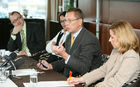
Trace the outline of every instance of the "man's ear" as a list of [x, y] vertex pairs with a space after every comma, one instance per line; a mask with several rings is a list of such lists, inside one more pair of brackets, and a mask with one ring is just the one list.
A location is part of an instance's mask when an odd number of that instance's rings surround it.
[[81, 19], [79, 19], [79, 21], [80, 23], [78, 24], [82, 25], [83, 24], [83, 20]]

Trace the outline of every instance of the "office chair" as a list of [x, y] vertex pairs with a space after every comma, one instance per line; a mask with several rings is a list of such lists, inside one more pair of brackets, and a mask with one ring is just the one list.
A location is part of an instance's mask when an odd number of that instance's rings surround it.
[[138, 76], [138, 77], [130, 82], [129, 83], [125, 83], [122, 87], [140, 87], [140, 72]]
[[108, 60], [110, 56], [106, 54], [103, 54], [101, 55], [102, 59], [103, 64], [104, 63]]

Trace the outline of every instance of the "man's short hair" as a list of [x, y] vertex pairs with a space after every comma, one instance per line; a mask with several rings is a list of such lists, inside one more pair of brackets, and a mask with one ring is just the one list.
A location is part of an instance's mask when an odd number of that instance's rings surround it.
[[18, 11], [14, 11], [10, 13], [9, 12], [9, 17], [16, 13], [20, 15], [21, 16], [22, 16]]
[[75, 17], [77, 18], [81, 18], [83, 20], [84, 19], [84, 15], [81, 9], [77, 8], [70, 8], [67, 12], [67, 13], [70, 12], [75, 12]]

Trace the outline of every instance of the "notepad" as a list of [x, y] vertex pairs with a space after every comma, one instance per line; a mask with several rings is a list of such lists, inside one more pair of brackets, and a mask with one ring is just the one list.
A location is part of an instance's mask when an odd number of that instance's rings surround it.
[[[37, 85], [39, 87], [74, 87], [74, 85], [69, 85], [67, 81], [40, 81], [42, 82], [38, 82]], [[30, 83], [23, 83], [25, 87], [30, 87]]]
[[12, 74], [16, 76], [26, 76], [31, 74], [32, 73], [36, 73], [38, 72], [34, 69], [20, 69], [12, 71]]
[[13, 81], [8, 78], [6, 81], [7, 82], [0, 83], [0, 87], [18, 87]]

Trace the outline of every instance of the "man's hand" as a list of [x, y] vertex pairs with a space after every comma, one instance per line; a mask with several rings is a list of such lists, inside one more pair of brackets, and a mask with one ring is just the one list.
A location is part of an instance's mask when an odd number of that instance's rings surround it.
[[11, 33], [16, 34], [21, 31], [21, 30], [23, 26], [24, 25], [19, 24], [15, 26], [14, 27], [13, 32]]
[[[41, 60], [41, 62], [37, 64], [37, 67], [39, 67], [41, 70], [50, 70], [53, 69], [52, 65], [47, 62], [47, 61], [44, 60]], [[48, 68], [45, 68], [45, 67], [44, 68], [42, 64], [46, 65]], [[41, 63], [42, 63], [42, 64]]]
[[27, 53], [25, 51], [21, 51], [20, 50], [19, 55], [26, 55], [27, 57]]
[[53, 52], [57, 55], [63, 56], [62, 57], [66, 60], [67, 59], [69, 55], [66, 53], [65, 49], [60, 41], [59, 46], [55, 46], [55, 42], [52, 42], [51, 48]]

